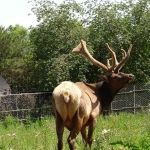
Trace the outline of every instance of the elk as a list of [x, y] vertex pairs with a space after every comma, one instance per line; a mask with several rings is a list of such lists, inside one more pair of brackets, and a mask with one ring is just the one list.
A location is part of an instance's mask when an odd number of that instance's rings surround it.
[[[86, 58], [93, 64], [101, 68], [106, 72], [106, 76], [99, 76], [102, 80], [101, 82], [89, 84], [90, 83], [78, 82], [74, 83], [70, 81], [64, 81], [54, 89], [53, 94], [53, 98], [52, 103], [55, 114], [56, 120], [56, 129], [58, 141], [57, 146], [59, 150], [63, 150], [63, 137], [64, 127], [66, 127], [70, 132], [68, 139], [68, 142], [70, 150], [74, 150], [75, 148], [74, 144], [76, 136], [81, 132], [82, 138], [86, 146], [88, 145], [91, 149], [92, 141], [92, 137], [94, 129], [96, 125], [97, 120], [97, 116], [102, 113], [104, 109], [110, 105], [117, 93], [120, 89], [126, 86], [133, 81], [135, 75], [118, 72], [129, 58], [132, 47], [131, 44], [127, 53], [122, 49], [123, 56], [122, 60], [118, 63], [115, 52], [111, 49], [107, 43], [106, 44], [107, 49], [111, 54], [112, 58], [107, 60], [107, 66], [93, 58], [87, 49], [85, 40], [81, 40], [80, 44], [75, 48], [71, 51], [76, 54], [82, 54]], [[88, 132], [86, 135], [86, 128], [88, 125]]]

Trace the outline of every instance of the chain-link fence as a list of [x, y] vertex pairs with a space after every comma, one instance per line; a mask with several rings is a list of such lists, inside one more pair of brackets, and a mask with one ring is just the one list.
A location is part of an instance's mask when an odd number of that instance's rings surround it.
[[[27, 117], [38, 118], [45, 115], [51, 115], [53, 114], [52, 107], [52, 99], [51, 101], [52, 92], [39, 92], [37, 93], [27, 93], [15, 94], [1, 95], [0, 98], [0, 119], [4, 119], [3, 118], [8, 115], [11, 115], [20, 119], [24, 119]], [[112, 103], [110, 108], [112, 112], [114, 112], [125, 111], [134, 113], [138, 112], [142, 110], [150, 110], [150, 99], [150, 85], [147, 85], [140, 83], [136, 84], [131, 84], [124, 88], [120, 90], [115, 99]]]
[[150, 106], [150, 85], [147, 85], [142, 83], [138, 83], [136, 84], [131, 84], [124, 88], [120, 90], [120, 91], [117, 95], [114, 101], [112, 102], [110, 110], [114, 112], [119, 111], [125, 111], [134, 113], [138, 112], [142, 110], [148, 110]]
[[51, 96], [52, 92], [39, 92], [37, 93], [27, 93], [15, 94], [1, 95], [0, 98], [0, 119], [2, 119], [9, 115], [16, 117], [23, 120], [24, 119], [27, 117], [36, 118], [38, 118], [45, 115], [51, 115], [52, 111]]

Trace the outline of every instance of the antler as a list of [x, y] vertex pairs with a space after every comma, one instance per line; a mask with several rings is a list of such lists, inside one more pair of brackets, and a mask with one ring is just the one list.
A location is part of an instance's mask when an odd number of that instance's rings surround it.
[[[106, 46], [109, 52], [111, 53], [112, 57], [113, 58], [107, 59], [107, 64], [109, 72], [112, 72], [114, 68], [118, 65], [118, 61], [117, 61], [115, 52], [109, 47], [108, 43], [106, 43]], [[112, 65], [111, 67], [110, 65], [110, 60]]]
[[89, 52], [88, 51], [86, 47], [86, 42], [82, 40], [81, 39], [81, 43], [75, 48], [74, 48], [72, 52], [77, 54], [81, 54], [87, 58], [90, 62], [97, 66], [101, 68], [107, 73], [108, 73], [108, 69], [105, 65], [93, 58]]
[[[110, 58], [108, 59], [107, 60], [107, 66], [108, 68], [113, 67], [111, 66], [112, 62], [112, 60], [114, 59]], [[125, 50], [124, 49], [120, 49], [122, 50], [122, 61], [126, 56], [127, 55]], [[118, 64], [117, 58], [115, 61], [116, 66], [115, 64], [115, 67], [118, 66], [119, 62]], [[114, 51], [115, 57], [116, 58], [116, 55]]]
[[[123, 57], [121, 62], [119, 64], [116, 58], [116, 55], [114, 51], [109, 47], [108, 43], [106, 43], [106, 46], [109, 52], [111, 53], [112, 57], [112, 58], [107, 60], [107, 66], [106, 66], [102, 63], [93, 58], [87, 49], [86, 44], [86, 42], [82, 40], [81, 39], [81, 43], [75, 48], [74, 48], [72, 52], [76, 54], [81, 54], [86, 57], [89, 61], [100, 68], [102, 68], [108, 75], [112, 73], [114, 70], [114, 72], [118, 72], [122, 67], [128, 59], [130, 55], [131, 49], [132, 48], [130, 45], [130, 47], [127, 54], [126, 54], [125, 50], [122, 49], [122, 53]], [[110, 60], [111, 62], [112, 65], [110, 67]]]
[[100, 68], [101, 68], [108, 74], [110, 74], [114, 68], [116, 64], [116, 57], [115, 53], [111, 50], [108, 44], [106, 42], [106, 46], [112, 55], [113, 61], [114, 59], [112, 67], [109, 68], [102, 63], [93, 58], [87, 49], [86, 44], [86, 42], [82, 40], [81, 39], [81, 43], [75, 48], [74, 48], [72, 52], [77, 54], [81, 54], [86, 57], [89, 61]]
[[127, 53], [126, 55], [126, 51], [124, 49], [120, 49], [122, 50], [123, 59], [122, 60], [117, 66], [114, 71], [115, 73], [119, 72], [119, 71], [127, 61], [130, 56], [130, 53], [132, 49], [132, 44], [131, 43]]

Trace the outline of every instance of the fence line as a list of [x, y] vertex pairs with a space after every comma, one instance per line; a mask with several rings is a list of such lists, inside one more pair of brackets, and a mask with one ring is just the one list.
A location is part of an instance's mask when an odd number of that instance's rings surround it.
[[117, 95], [115, 99], [112, 103], [110, 108], [112, 112], [119, 111], [124, 111], [131, 112], [135, 114], [135, 113], [139, 112], [144, 109], [150, 109], [150, 86], [142, 83], [137, 83], [139, 84], [132, 84], [127, 87], [122, 89]]
[[[53, 114], [52, 107], [52, 99], [51, 101], [52, 92], [39, 92], [35, 93], [25, 93], [15, 94], [1, 95], [0, 98], [0, 119], [6, 118], [4, 117], [10, 115], [20, 118], [18, 119], [24, 119], [28, 116], [33, 117], [31, 118], [36, 118], [47, 115], [51, 115]], [[110, 108], [112, 113], [113, 112], [124, 111], [130, 112], [135, 114], [135, 113], [139, 112], [144, 109], [144, 110], [148, 110], [150, 106], [150, 86], [146, 85], [142, 83], [137, 83], [139, 84], [131, 84], [128, 86], [120, 90], [115, 99], [111, 104]]]
[[20, 119], [25, 119], [27, 116], [33, 118], [38, 118], [42, 116], [48, 115], [52, 115], [52, 111], [51, 96], [52, 92], [39, 92], [35, 93], [28, 93], [12, 94], [0, 96], [0, 119], [6, 118], [4, 117], [10, 115], [11, 115]]

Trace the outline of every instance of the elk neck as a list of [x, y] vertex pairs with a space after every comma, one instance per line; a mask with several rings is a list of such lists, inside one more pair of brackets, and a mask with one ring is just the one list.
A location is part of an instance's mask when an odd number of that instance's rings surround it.
[[113, 88], [111, 84], [105, 81], [103, 81], [96, 83], [97, 90], [98, 96], [99, 98], [100, 96], [100, 102], [102, 106], [103, 110], [104, 109], [110, 105], [110, 104], [113, 100], [120, 89], [117, 89]]
[[109, 106], [110, 104], [113, 100], [119, 90], [120, 89], [116, 89], [112, 87], [112, 85], [105, 81], [101, 81], [101, 82], [91, 84], [87, 83], [84, 83], [87, 87], [91, 89], [91, 92], [92, 90], [94, 95], [94, 92], [96, 96], [97, 94], [97, 97], [101, 104], [102, 108], [103, 109]]

